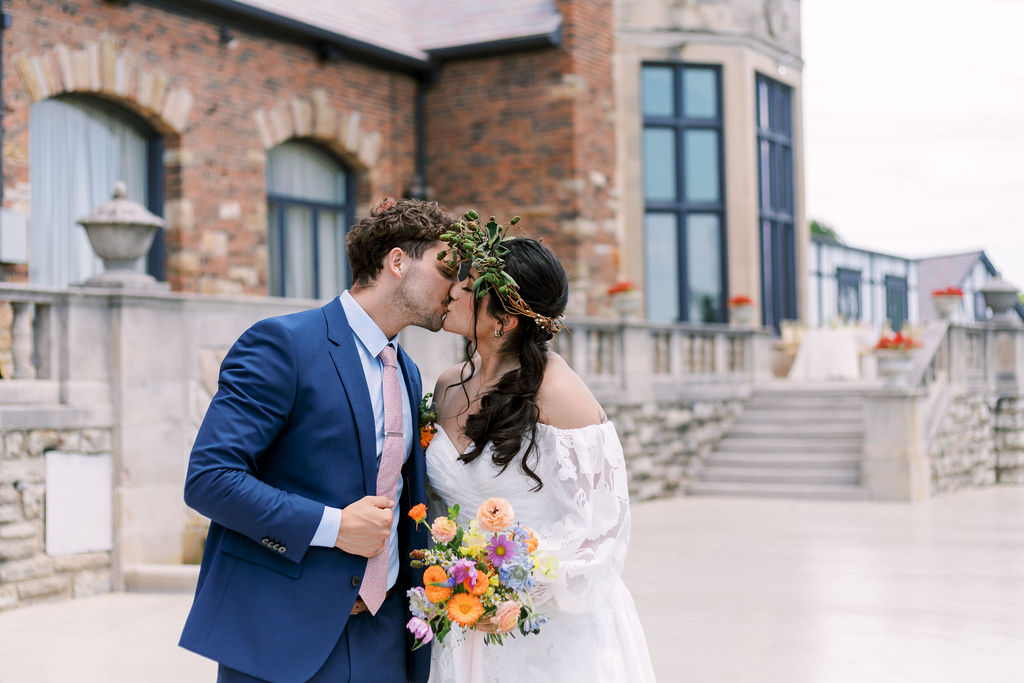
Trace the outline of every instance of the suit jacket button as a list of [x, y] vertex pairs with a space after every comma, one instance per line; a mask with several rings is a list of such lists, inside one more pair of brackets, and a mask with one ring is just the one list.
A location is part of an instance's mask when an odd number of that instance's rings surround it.
[[353, 576], [351, 580], [351, 584], [354, 588], [359, 586], [361, 582], [361, 578], [358, 576]]
[[278, 545], [277, 550], [280, 554], [284, 554], [286, 551], [286, 547], [282, 545]]
[[261, 541], [262, 544], [266, 546], [269, 546], [271, 542], [270, 543], [270, 539], [265, 537]]

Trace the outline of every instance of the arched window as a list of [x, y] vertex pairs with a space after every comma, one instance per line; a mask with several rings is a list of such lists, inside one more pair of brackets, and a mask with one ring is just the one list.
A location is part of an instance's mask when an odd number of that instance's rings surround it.
[[[93, 253], [83, 228], [75, 222], [98, 205], [110, 199], [115, 181], [126, 181], [129, 197], [158, 215], [162, 214], [162, 139], [136, 116], [109, 103], [87, 97], [68, 96], [37, 102], [31, 106], [29, 127], [31, 203], [29, 279], [34, 284], [55, 287], [77, 284], [102, 271], [102, 261]], [[159, 278], [163, 277], [163, 235], [158, 235], [151, 250], [148, 271]]]
[[310, 298], [333, 297], [348, 285], [349, 278], [345, 248], [345, 235], [353, 215], [352, 177], [335, 159], [321, 149], [304, 142], [287, 142], [269, 151], [267, 169], [269, 280], [270, 295]]

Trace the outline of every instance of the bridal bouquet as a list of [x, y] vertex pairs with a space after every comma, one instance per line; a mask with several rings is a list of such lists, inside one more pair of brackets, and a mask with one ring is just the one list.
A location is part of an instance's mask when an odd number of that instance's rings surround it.
[[[538, 540], [530, 529], [515, 523], [512, 506], [503, 498], [490, 498], [481, 505], [475, 518], [464, 529], [457, 521], [459, 504], [449, 508], [447, 517], [437, 517], [430, 526], [434, 544], [430, 549], [416, 550], [411, 553], [413, 567], [425, 567], [424, 585], [407, 591], [413, 616], [407, 627], [417, 640], [416, 648], [436, 637], [441, 643], [454, 625], [486, 632], [485, 642], [501, 644], [503, 637], [513, 637], [516, 630], [523, 635], [538, 632], [547, 619], [533, 609], [530, 593], [537, 579], [551, 580], [557, 576], [557, 559], [538, 549]], [[426, 505], [418, 504], [408, 514], [418, 524], [425, 523]]]

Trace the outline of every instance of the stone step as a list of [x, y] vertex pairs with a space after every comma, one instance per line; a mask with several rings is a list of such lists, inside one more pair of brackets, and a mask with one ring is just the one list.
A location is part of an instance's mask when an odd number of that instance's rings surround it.
[[691, 483], [687, 490], [689, 495], [708, 495], [746, 497], [764, 497], [861, 500], [868, 498], [868, 490], [860, 486], [835, 484], [791, 484], [724, 482], [705, 482], [700, 481]]
[[794, 424], [817, 422], [824, 422], [840, 424], [863, 425], [863, 412], [858, 410], [813, 410], [809, 409], [789, 410], [777, 406], [770, 410], [746, 410], [738, 417], [737, 422], [764, 423], [764, 422]]
[[768, 467], [784, 469], [791, 468], [814, 468], [823, 469], [834, 468], [860, 470], [861, 456], [859, 452], [849, 453], [736, 453], [717, 451], [709, 456], [705, 462], [705, 467], [737, 467], [764, 468]]
[[858, 439], [863, 437], [863, 427], [861, 423], [838, 423], [810, 421], [797, 425], [766, 422], [745, 422], [739, 419], [728, 431], [729, 436], [741, 437], [746, 436], [800, 438], [813, 438], [826, 440], [841, 439]]
[[859, 457], [863, 446], [861, 437], [853, 438], [822, 438], [818, 435], [805, 435], [790, 433], [784, 437], [768, 438], [761, 436], [746, 437], [728, 436], [722, 439], [715, 447], [716, 452], [747, 453], [796, 453], [843, 454], [855, 454]]
[[849, 399], [830, 397], [803, 397], [769, 396], [754, 395], [745, 405], [747, 410], [853, 410], [863, 411], [863, 401], [859, 399]]
[[860, 467], [803, 468], [793, 467], [759, 467], [736, 467], [720, 466], [716, 463], [705, 467], [701, 473], [700, 482], [772, 483], [801, 485], [806, 484], [831, 484], [860, 485]]

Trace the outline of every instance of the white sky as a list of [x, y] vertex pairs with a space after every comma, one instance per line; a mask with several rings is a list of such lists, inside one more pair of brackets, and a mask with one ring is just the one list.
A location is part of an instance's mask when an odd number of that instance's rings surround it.
[[805, 121], [807, 214], [831, 224], [845, 241], [856, 246], [913, 257], [984, 249], [1008, 281], [1024, 289], [1024, 0], [859, 0], [855, 2], [803, 0], [804, 115]]

